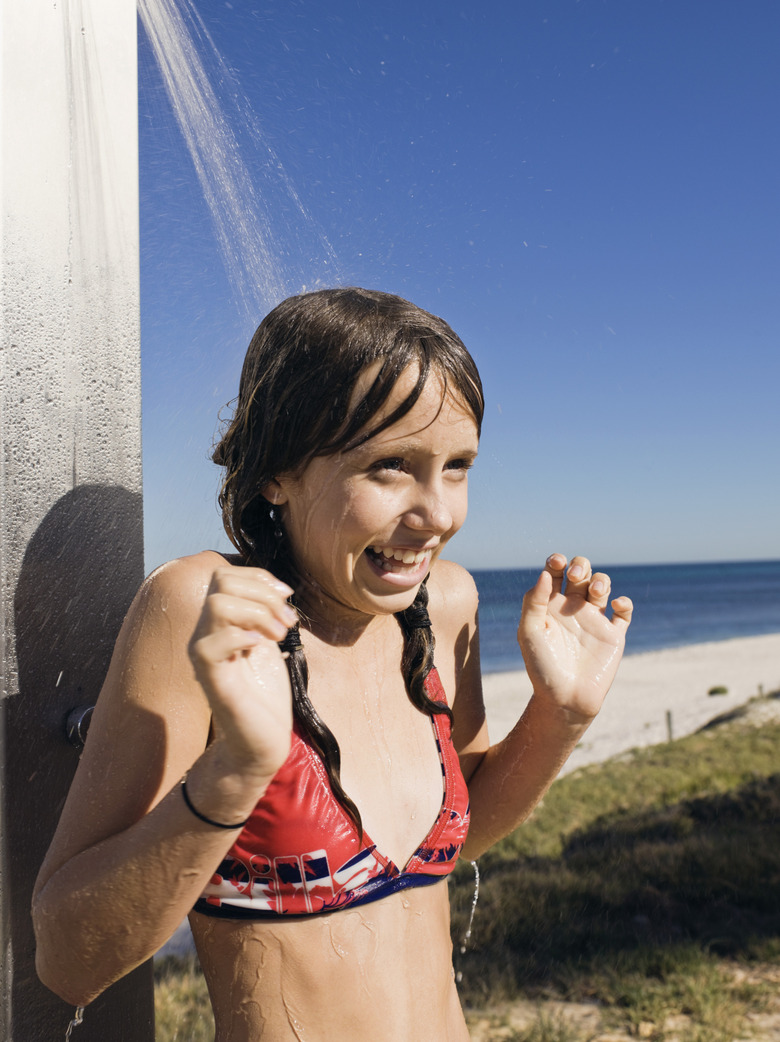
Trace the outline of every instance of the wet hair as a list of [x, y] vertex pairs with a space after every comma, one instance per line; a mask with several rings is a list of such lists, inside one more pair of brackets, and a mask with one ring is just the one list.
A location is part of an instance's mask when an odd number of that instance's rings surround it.
[[[226, 469], [219, 496], [225, 531], [248, 565], [266, 568], [295, 588], [296, 564], [273, 507], [262, 493], [270, 481], [281, 474], [300, 474], [312, 459], [355, 448], [394, 424], [415, 406], [431, 374], [442, 382], [442, 395], [453, 394], [473, 417], [479, 434], [485, 404], [477, 367], [464, 345], [447, 323], [399, 297], [366, 289], [340, 288], [313, 292], [284, 300], [262, 321], [248, 347], [233, 416], [213, 453], [213, 461]], [[360, 814], [340, 784], [340, 752], [334, 736], [317, 714], [307, 695], [308, 669], [297, 627], [283, 643], [291, 681], [295, 719], [325, 763], [333, 792], [361, 832]], [[412, 607], [396, 615], [405, 638], [401, 667], [411, 703], [426, 713], [449, 712], [445, 704], [430, 700], [423, 686], [433, 664], [434, 639], [425, 611], [428, 595], [423, 582]], [[383, 419], [377, 418], [403, 372], [416, 367], [417, 380], [405, 399]], [[372, 382], [358, 393], [358, 381], [370, 366], [375, 370]]]

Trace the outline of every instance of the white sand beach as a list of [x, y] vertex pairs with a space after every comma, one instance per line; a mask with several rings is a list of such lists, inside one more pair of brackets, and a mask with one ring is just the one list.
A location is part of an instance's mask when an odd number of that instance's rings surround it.
[[[599, 715], [561, 773], [606, 759], [636, 747], [655, 744], [668, 740], [666, 712], [671, 712], [673, 737], [678, 738], [695, 731], [716, 716], [742, 705], [762, 689], [765, 694], [780, 689], [780, 633], [628, 655], [621, 664], [616, 680]], [[516, 722], [532, 691], [525, 671], [487, 674], [483, 679], [491, 742], [501, 739]], [[710, 696], [707, 691], [716, 686], [728, 688], [727, 695]]]

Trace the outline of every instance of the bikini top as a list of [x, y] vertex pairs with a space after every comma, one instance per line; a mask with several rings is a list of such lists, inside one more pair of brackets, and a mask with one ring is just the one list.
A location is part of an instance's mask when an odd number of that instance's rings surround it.
[[[289, 756], [274, 777], [247, 823], [193, 908], [202, 914], [233, 919], [313, 914], [369, 903], [404, 889], [434, 884], [453, 870], [467, 834], [469, 817], [468, 791], [451, 738], [450, 723], [445, 713], [432, 716], [432, 725], [443, 773], [443, 800], [436, 821], [408, 862], [401, 869], [381, 853], [365, 832], [360, 840], [356, 827], [332, 793], [324, 763], [295, 725]], [[424, 681], [427, 695], [446, 704], [446, 695], [435, 667]]]

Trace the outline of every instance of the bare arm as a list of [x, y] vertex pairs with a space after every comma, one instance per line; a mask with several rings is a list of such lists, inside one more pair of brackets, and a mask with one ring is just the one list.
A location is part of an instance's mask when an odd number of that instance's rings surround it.
[[[110, 984], [153, 954], [181, 922], [238, 833], [201, 823], [185, 806], [178, 781], [189, 768], [188, 790], [196, 807], [217, 822], [234, 823], [247, 817], [289, 749], [291, 718], [289, 683], [276, 642], [287, 632], [285, 589], [259, 570], [226, 567], [218, 555], [206, 553], [165, 566], [144, 583], [124, 623], [90, 729], [89, 737], [55, 836], [35, 887], [33, 913], [37, 939], [37, 966], [44, 983], [73, 1004], [85, 1005]], [[215, 738], [206, 748], [212, 722]]]
[[539, 802], [599, 710], [620, 662], [633, 606], [627, 598], [612, 600], [613, 618], [606, 615], [610, 591], [609, 577], [600, 572], [592, 576], [589, 561], [576, 557], [570, 565], [569, 580], [563, 593], [566, 558], [553, 554], [534, 587], [525, 595], [518, 637], [534, 694], [517, 724], [502, 742], [490, 747], [486, 727], [476, 729], [482, 704], [481, 686], [474, 665], [478, 663], [476, 622], [459, 688], [454, 737], [469, 785], [471, 824], [463, 856], [474, 858], [522, 823]]

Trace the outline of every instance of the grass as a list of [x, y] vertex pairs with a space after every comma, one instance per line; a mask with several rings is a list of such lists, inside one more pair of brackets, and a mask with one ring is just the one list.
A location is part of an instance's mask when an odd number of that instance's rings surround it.
[[[735, 722], [577, 772], [558, 781], [529, 822], [480, 859], [482, 886], [469, 951], [458, 959], [464, 1005], [475, 1010], [520, 996], [598, 1003], [609, 1023], [631, 1035], [663, 1040], [677, 1023], [678, 1037], [705, 1042], [733, 1042], [750, 1011], [761, 1011], [770, 987], [748, 975], [751, 965], [780, 961], [780, 773], [780, 726], [747, 727]], [[459, 869], [453, 895], [455, 933], [464, 930], [471, 893], [470, 870]]]
[[[473, 873], [468, 863], [458, 867], [451, 885], [456, 960], [462, 998], [471, 1024], [488, 1011], [524, 1000], [532, 1014], [520, 1028], [497, 1015], [490, 1020], [495, 1032], [479, 1036], [509, 1042], [580, 1042], [597, 1036], [560, 1012], [565, 1007], [599, 1010], [601, 1025], [618, 1037], [685, 1042], [728, 1042], [748, 1036], [747, 1018], [764, 1010], [774, 994], [759, 970], [780, 961], [780, 724], [750, 727], [738, 720], [574, 773], [558, 780], [529, 822], [480, 858], [481, 894], [467, 952], [459, 953], [473, 894]], [[199, 974], [191, 965], [160, 967], [157, 981], [158, 1042], [213, 1038], [207, 996]]]
[[155, 960], [155, 1006], [156, 1042], [214, 1042], [214, 1022], [207, 989], [197, 960], [194, 956], [190, 959], [168, 958], [161, 961]]

